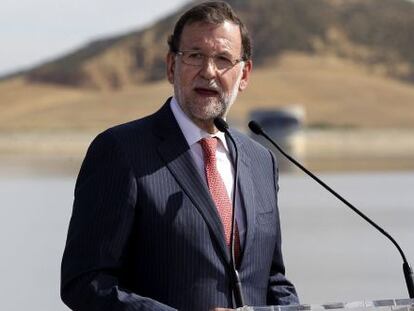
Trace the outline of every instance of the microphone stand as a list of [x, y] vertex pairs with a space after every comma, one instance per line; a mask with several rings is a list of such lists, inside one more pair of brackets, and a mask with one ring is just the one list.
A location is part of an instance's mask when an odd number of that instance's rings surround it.
[[237, 308], [245, 306], [243, 294], [243, 290], [242, 285], [236, 265], [235, 256], [235, 247], [234, 245], [235, 241], [234, 232], [235, 234], [236, 213], [235, 209], [236, 199], [236, 194], [238, 175], [238, 152], [236, 144], [232, 136], [228, 130], [229, 127], [226, 121], [219, 117], [214, 119], [214, 123], [216, 127], [219, 131], [224, 132], [230, 139], [235, 149], [234, 181], [233, 185], [232, 206], [232, 220], [231, 224], [230, 247], [230, 262], [232, 270], [233, 276], [233, 282], [235, 301]]
[[403, 251], [401, 248], [392, 236], [368, 217], [336, 192], [320, 179], [289, 155], [274, 141], [269, 137], [263, 129], [258, 123], [254, 121], [250, 121], [248, 125], [252, 132], [265, 138], [283, 155], [290, 161], [298, 167], [309, 176], [327, 190], [351, 209], [385, 236], [394, 244], [401, 256], [403, 261], [403, 270], [407, 288], [410, 298], [413, 299], [414, 297], [414, 275], [412, 269], [409, 264]]

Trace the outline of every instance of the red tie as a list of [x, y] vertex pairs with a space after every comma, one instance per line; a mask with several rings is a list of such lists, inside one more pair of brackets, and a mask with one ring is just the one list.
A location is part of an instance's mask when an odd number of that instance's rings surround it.
[[[217, 169], [216, 160], [216, 151], [218, 139], [214, 136], [209, 138], [204, 138], [199, 141], [203, 151], [205, 168], [205, 172], [209, 189], [221, 219], [224, 229], [226, 244], [230, 247], [231, 226], [232, 218], [232, 204], [226, 190], [225, 185]], [[240, 252], [240, 242], [237, 224], [235, 224], [235, 257], [237, 262]]]

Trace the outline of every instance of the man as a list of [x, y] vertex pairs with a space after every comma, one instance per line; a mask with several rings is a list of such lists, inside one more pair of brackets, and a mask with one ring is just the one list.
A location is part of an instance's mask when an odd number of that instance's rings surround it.
[[[169, 41], [170, 50], [167, 56], [167, 78], [174, 86], [174, 97], [166, 102], [160, 110], [151, 116], [112, 128], [100, 134], [90, 146], [80, 171], [76, 185], [73, 212], [63, 259], [61, 293], [63, 301], [74, 310], [210, 310], [216, 308], [234, 308], [234, 303], [229, 244], [229, 224], [233, 186], [233, 147], [215, 127], [213, 121], [217, 117], [225, 118], [238, 93], [246, 88], [252, 67], [250, 41], [245, 27], [229, 6], [222, 2], [208, 2], [192, 8], [180, 18]], [[275, 160], [270, 152], [240, 133], [232, 131], [239, 151], [235, 236], [236, 257], [246, 305], [273, 305], [298, 303], [294, 286], [284, 277], [277, 199], [277, 168]]]

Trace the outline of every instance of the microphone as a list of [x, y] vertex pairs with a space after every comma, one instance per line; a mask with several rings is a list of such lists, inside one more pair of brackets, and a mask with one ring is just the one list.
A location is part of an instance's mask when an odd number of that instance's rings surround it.
[[414, 298], [414, 277], [412, 269], [409, 264], [404, 253], [401, 248], [392, 236], [367, 216], [350, 203], [331, 188], [302, 165], [284, 151], [275, 141], [270, 138], [259, 124], [255, 121], [250, 121], [248, 125], [251, 131], [256, 134], [262, 136], [268, 140], [272, 145], [276, 147], [279, 152], [283, 155], [290, 161], [298, 167], [327, 190], [351, 209], [366, 221], [380, 232], [392, 242], [398, 250], [403, 260], [403, 270], [407, 288], [409, 294], [409, 298]]
[[235, 228], [236, 210], [235, 212], [236, 198], [237, 185], [238, 175], [238, 151], [237, 146], [232, 136], [229, 132], [229, 127], [226, 121], [220, 117], [214, 118], [214, 123], [216, 127], [220, 132], [224, 132], [230, 139], [235, 149], [234, 180], [233, 186], [232, 207], [232, 220], [231, 225], [230, 246], [231, 254], [230, 258], [231, 262], [231, 266], [233, 274], [233, 283], [236, 306], [239, 308], [245, 306], [242, 285], [240, 279], [239, 274], [236, 267], [235, 258], [235, 245], [234, 247], [235, 240], [234, 236]]

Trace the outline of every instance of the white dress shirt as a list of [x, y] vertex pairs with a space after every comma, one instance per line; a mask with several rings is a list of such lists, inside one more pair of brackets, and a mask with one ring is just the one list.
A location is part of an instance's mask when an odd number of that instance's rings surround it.
[[[207, 181], [204, 168], [204, 163], [202, 147], [198, 142], [203, 138], [208, 137], [217, 137], [219, 141], [218, 141], [216, 153], [217, 164], [217, 168], [224, 183], [231, 202], [232, 202], [234, 186], [234, 169], [225, 137], [225, 134], [221, 132], [211, 134], [199, 128], [184, 112], [174, 97], [170, 100], [170, 106], [176, 120], [190, 148], [198, 170], [207, 185]], [[237, 193], [236, 198], [236, 219], [240, 240], [241, 247], [243, 250], [245, 239], [245, 232], [246, 226], [244, 210], [241, 208], [240, 197], [240, 193]]]
[[172, 111], [188, 144], [189, 145], [198, 169], [201, 175], [207, 183], [204, 168], [204, 163], [202, 147], [198, 142], [203, 138], [210, 137], [217, 137], [218, 141], [216, 153], [217, 167], [219, 173], [225, 185], [230, 201], [232, 201], [234, 182], [234, 171], [226, 139], [224, 133], [220, 132], [213, 134], [211, 134], [201, 129], [196, 125], [193, 122], [183, 111], [173, 96], [170, 104]]

